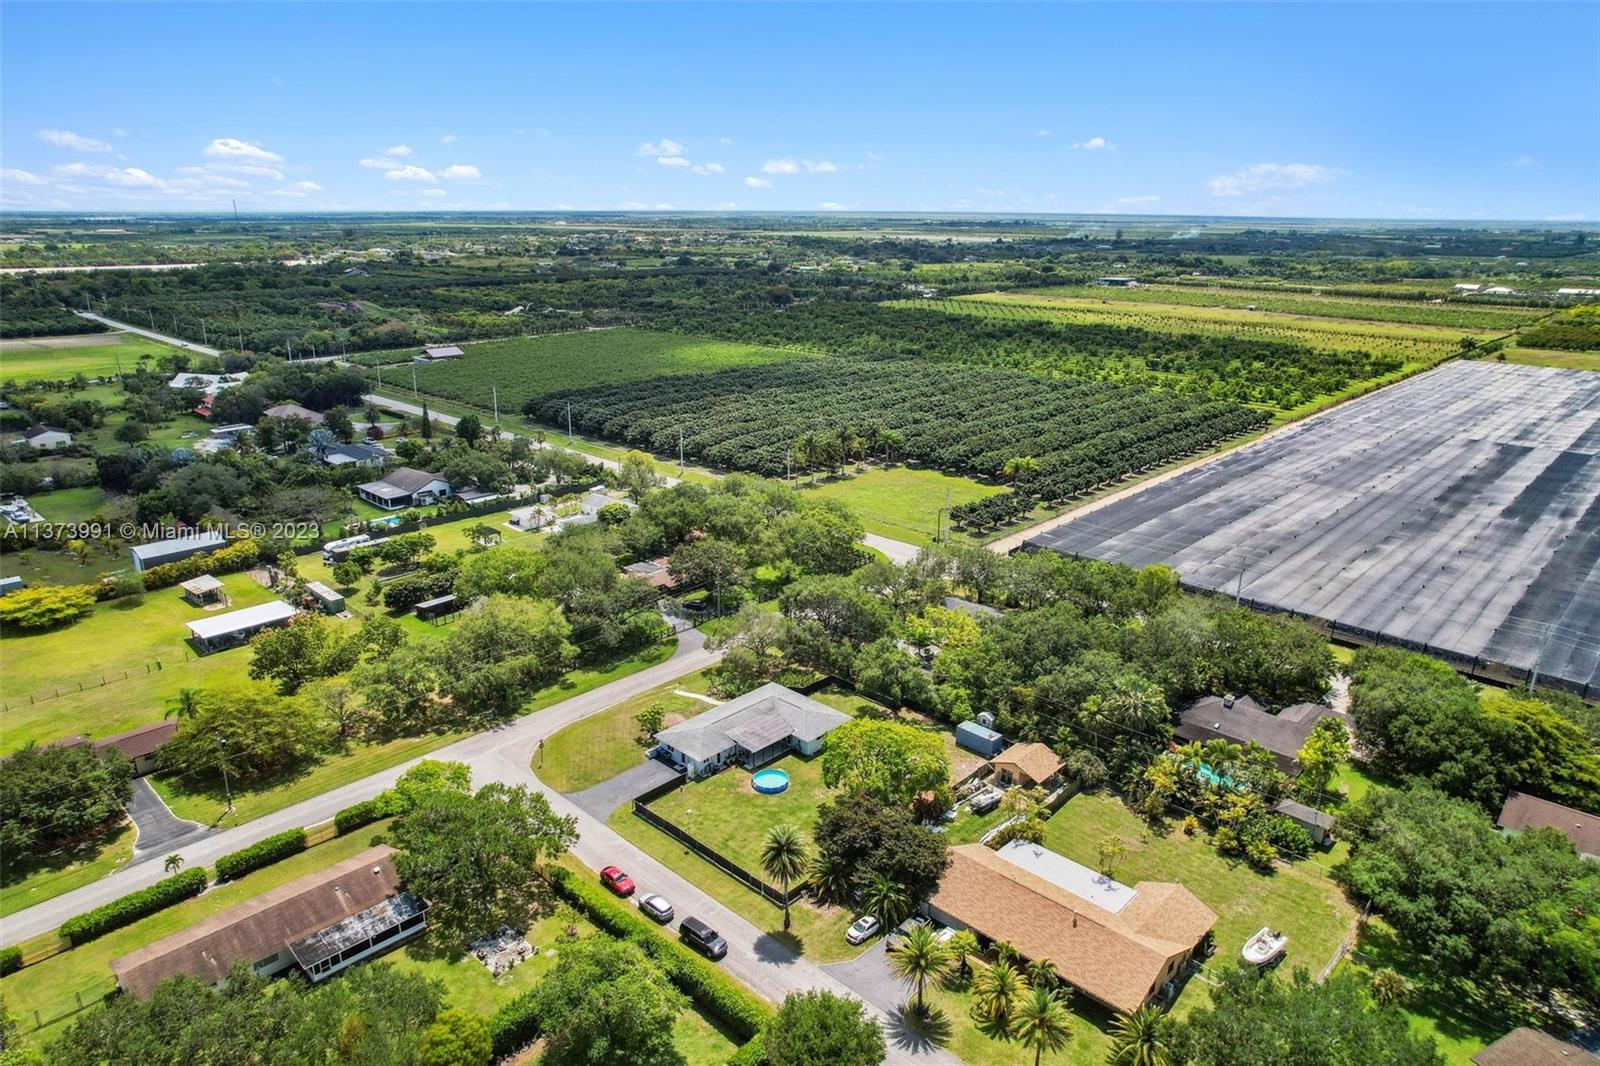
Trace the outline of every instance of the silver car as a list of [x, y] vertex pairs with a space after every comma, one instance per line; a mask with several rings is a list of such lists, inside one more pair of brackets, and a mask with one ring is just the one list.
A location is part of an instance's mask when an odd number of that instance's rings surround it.
[[671, 922], [675, 916], [673, 907], [669, 901], [657, 894], [644, 894], [638, 901], [639, 909], [658, 923], [665, 924]]

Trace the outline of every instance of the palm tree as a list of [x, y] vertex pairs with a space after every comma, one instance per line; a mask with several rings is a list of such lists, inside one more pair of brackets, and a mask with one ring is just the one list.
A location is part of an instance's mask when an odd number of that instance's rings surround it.
[[1002, 1025], [1008, 1024], [1011, 1014], [1029, 987], [1023, 974], [1011, 963], [1003, 958], [979, 974], [974, 982], [972, 993], [976, 1008], [981, 1016]]
[[771, 827], [762, 844], [761, 865], [767, 876], [779, 879], [784, 896], [783, 910], [784, 914], [783, 928], [787, 932], [790, 928], [789, 886], [791, 881], [801, 877], [806, 872], [807, 858], [807, 847], [802, 833], [792, 825], [782, 824]]
[[181, 855], [175, 853], [167, 856], [164, 861], [164, 872], [170, 875], [175, 873], [182, 867], [184, 860]]
[[1014, 483], [1037, 473], [1039, 466], [1038, 460], [1031, 456], [1017, 456], [1006, 460], [1001, 469], [1001, 474]]
[[1040, 958], [1029, 962], [1025, 968], [1025, 973], [1030, 985], [1034, 988], [1053, 989], [1057, 982], [1057, 974], [1054, 964], [1047, 958]]
[[794, 457], [798, 459], [802, 469], [810, 470], [817, 461], [819, 453], [819, 447], [817, 435], [813, 432], [808, 431], [796, 439], [793, 448]]
[[964, 929], [956, 932], [949, 940], [947, 944], [954, 962], [962, 976], [966, 977], [970, 973], [969, 957], [979, 954], [980, 946], [975, 934], [969, 930]]
[[842, 864], [837, 862], [825, 853], [818, 853], [811, 861], [808, 872], [811, 883], [818, 896], [832, 902], [842, 902], [850, 897], [852, 882], [849, 870]]
[[1390, 1007], [1398, 1005], [1405, 997], [1410, 987], [1404, 977], [1392, 968], [1384, 967], [1373, 973], [1370, 979], [1370, 990], [1374, 1000], [1382, 1007]]
[[1035, 1050], [1035, 1066], [1039, 1066], [1043, 1051], [1056, 1052], [1065, 1047], [1071, 1036], [1071, 1018], [1058, 994], [1050, 989], [1035, 986], [1019, 1005], [1010, 1031], [1023, 1045]]
[[1113, 1042], [1109, 1062], [1118, 1066], [1169, 1066], [1172, 1060], [1167, 1039], [1168, 1027], [1167, 1016], [1156, 1006], [1146, 1006], [1118, 1018], [1113, 1034]]
[[878, 917], [885, 927], [896, 925], [910, 914], [912, 904], [909, 895], [904, 887], [884, 875], [878, 874], [871, 878], [863, 891], [862, 900], [868, 912]]
[[881, 432], [880, 443], [883, 450], [883, 456], [886, 460], [904, 448], [905, 440], [903, 433], [893, 429], [888, 429]]
[[906, 983], [916, 985], [915, 1012], [921, 1016], [924, 1012], [924, 991], [927, 980], [943, 977], [952, 966], [949, 950], [946, 945], [938, 940], [931, 926], [920, 923], [915, 925], [890, 954], [890, 967], [895, 976]]
[[166, 717], [173, 717], [181, 720], [195, 716], [201, 707], [203, 699], [203, 692], [200, 688], [186, 686], [179, 689], [168, 701]]

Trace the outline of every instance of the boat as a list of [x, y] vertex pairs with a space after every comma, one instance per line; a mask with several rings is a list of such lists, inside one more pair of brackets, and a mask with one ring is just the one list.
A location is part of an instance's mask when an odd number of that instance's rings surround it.
[[1274, 934], [1269, 927], [1263, 927], [1245, 942], [1241, 954], [1246, 961], [1257, 966], [1264, 966], [1275, 960], [1284, 952], [1288, 937], [1281, 933]]

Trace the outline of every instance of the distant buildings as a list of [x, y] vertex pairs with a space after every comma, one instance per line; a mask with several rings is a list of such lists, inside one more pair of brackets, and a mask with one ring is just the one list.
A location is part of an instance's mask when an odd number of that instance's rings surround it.
[[140, 573], [156, 566], [179, 561], [195, 555], [212, 551], [225, 546], [227, 540], [221, 533], [211, 530], [198, 530], [177, 537], [129, 547], [129, 552], [134, 570]]
[[295, 403], [284, 403], [268, 408], [263, 414], [263, 418], [292, 419], [297, 419], [305, 422], [312, 426], [322, 425], [325, 420], [324, 415]]
[[1136, 278], [1128, 276], [1105, 276], [1096, 279], [1096, 284], [1103, 287], [1137, 287], [1139, 283]]
[[381, 467], [387, 463], [389, 455], [382, 447], [363, 443], [347, 443], [329, 449], [322, 455], [321, 460], [324, 464], [336, 467], [350, 465], [366, 467]]
[[248, 377], [248, 371], [231, 374], [216, 374], [184, 373], [176, 374], [168, 383], [168, 388], [176, 390], [194, 389], [213, 396], [218, 392], [242, 384]]
[[414, 357], [413, 362], [423, 364], [459, 358], [465, 354], [459, 346], [424, 347], [422, 354]]
[[1551, 828], [1561, 833], [1570, 841], [1581, 856], [1592, 861], [1600, 862], [1600, 816], [1512, 790], [1508, 795], [1496, 822], [1504, 830], [1518, 833], [1541, 828]]
[[386, 510], [395, 510], [407, 507], [429, 505], [451, 495], [451, 488], [448, 481], [436, 474], [407, 467], [398, 467], [379, 480], [361, 484], [356, 487], [358, 495], [366, 501]]
[[56, 429], [42, 425], [34, 425], [23, 431], [12, 443], [38, 450], [51, 450], [68, 446], [73, 443], [72, 434], [64, 430]]

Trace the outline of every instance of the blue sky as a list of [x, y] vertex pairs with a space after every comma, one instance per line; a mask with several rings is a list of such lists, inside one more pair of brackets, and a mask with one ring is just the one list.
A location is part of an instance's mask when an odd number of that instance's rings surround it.
[[423, 208], [1001, 211], [1563, 220], [1600, 218], [1600, 159], [1593, 116], [1600, 97], [1600, 4], [1574, 4], [798, 5], [240, 5], [8, 3], [0, 8], [0, 202], [9, 209], [222, 210], [418, 209]]

